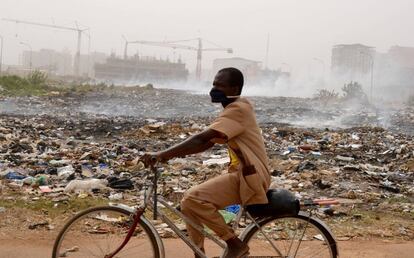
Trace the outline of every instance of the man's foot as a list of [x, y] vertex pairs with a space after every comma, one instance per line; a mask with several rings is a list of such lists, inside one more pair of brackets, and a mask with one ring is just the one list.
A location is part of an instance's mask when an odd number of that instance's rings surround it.
[[227, 250], [223, 257], [224, 258], [240, 258], [247, 257], [247, 256], [249, 253], [249, 247], [238, 238], [236, 237], [235, 237], [226, 241], [227, 245]]

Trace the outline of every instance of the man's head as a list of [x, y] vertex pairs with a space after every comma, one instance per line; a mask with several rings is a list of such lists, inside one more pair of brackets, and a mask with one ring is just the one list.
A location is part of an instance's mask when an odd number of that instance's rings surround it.
[[219, 71], [218, 72], [215, 77], [213, 84], [213, 89], [216, 89], [222, 91], [227, 96], [236, 96], [241, 94], [244, 82], [244, 80], [243, 75], [241, 71], [237, 69], [232, 67], [227, 67], [229, 68], [224, 68]]

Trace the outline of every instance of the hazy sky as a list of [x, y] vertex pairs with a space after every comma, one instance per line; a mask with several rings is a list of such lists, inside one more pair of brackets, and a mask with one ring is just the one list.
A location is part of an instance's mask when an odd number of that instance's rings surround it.
[[[200, 36], [225, 47], [233, 47], [235, 56], [264, 61], [267, 35], [270, 34], [269, 67], [278, 68], [282, 62], [288, 63], [296, 70], [319, 65], [313, 58], [322, 59], [328, 68], [330, 64], [330, 53], [332, 45], [343, 43], [359, 43], [375, 46], [380, 51], [386, 51], [391, 45], [414, 46], [414, 0], [248, 0], [212, 0], [206, 1], [188, 0], [52, 0], [0, 0], [0, 18], [10, 18], [62, 25], [74, 25], [75, 21], [91, 28], [91, 50], [106, 52], [116, 51], [117, 55], [122, 55], [124, 43], [121, 34], [132, 40], [171, 40], [192, 38]], [[27, 48], [19, 44], [20, 41], [30, 42], [34, 50], [42, 48], [49, 48], [60, 50], [67, 48], [74, 52], [76, 47], [76, 33], [0, 21], [0, 33], [4, 38], [4, 63], [15, 65], [18, 61], [18, 53]], [[173, 57], [173, 50], [145, 46], [131, 46], [129, 54], [134, 54], [139, 48], [140, 54]], [[219, 57], [231, 57], [223, 52], [204, 52], [203, 68], [209, 68], [213, 59]], [[193, 71], [196, 57], [194, 52], [175, 50], [175, 56], [180, 54]], [[83, 53], [87, 52], [87, 42], [84, 36]]]

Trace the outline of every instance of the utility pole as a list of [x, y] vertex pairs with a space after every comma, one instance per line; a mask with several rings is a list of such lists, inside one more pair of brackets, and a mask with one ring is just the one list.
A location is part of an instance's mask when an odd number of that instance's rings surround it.
[[20, 44], [27, 46], [30, 50], [29, 63], [29, 69], [31, 73], [32, 70], [32, 48], [30, 44], [24, 42], [20, 42]]
[[128, 41], [125, 41], [124, 52], [124, 58], [125, 60], [129, 57], [127, 55]]
[[125, 41], [124, 50], [124, 59], [126, 60], [128, 58], [127, 54], [127, 50], [129, 42], [128, 42], [127, 38], [123, 35], [121, 36], [123, 37]]
[[372, 105], [373, 101], [372, 103], [373, 99], [373, 74], [374, 64], [374, 60], [372, 56], [370, 56], [371, 58], [371, 83], [370, 87], [371, 85], [370, 90], [370, 102]]
[[74, 73], [76, 76], [80, 76], [80, 55], [81, 41], [82, 31], [79, 30], [77, 31], [78, 33], [77, 48], [74, 61]]
[[367, 53], [361, 51], [360, 53], [363, 55], [364, 55], [370, 58], [370, 68], [371, 72], [370, 77], [370, 102], [372, 105], [373, 97], [373, 74], [374, 64], [374, 60], [373, 56]]
[[1, 44], [0, 51], [0, 76], [2, 72], [2, 67], [3, 51], [3, 45], [4, 41], [3, 40], [3, 36], [0, 35], [0, 40]]
[[199, 82], [201, 79], [201, 68], [202, 52], [202, 39], [200, 38], [198, 38], [198, 43], [197, 56], [196, 73], [196, 77]]

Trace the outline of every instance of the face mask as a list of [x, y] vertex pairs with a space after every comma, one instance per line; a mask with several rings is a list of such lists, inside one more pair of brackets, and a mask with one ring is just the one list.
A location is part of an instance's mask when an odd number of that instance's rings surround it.
[[210, 92], [211, 100], [214, 103], [222, 103], [223, 105], [227, 105], [234, 101], [232, 100], [241, 96], [240, 95], [234, 96], [226, 96], [225, 93], [220, 90], [216, 89], [212, 89]]

